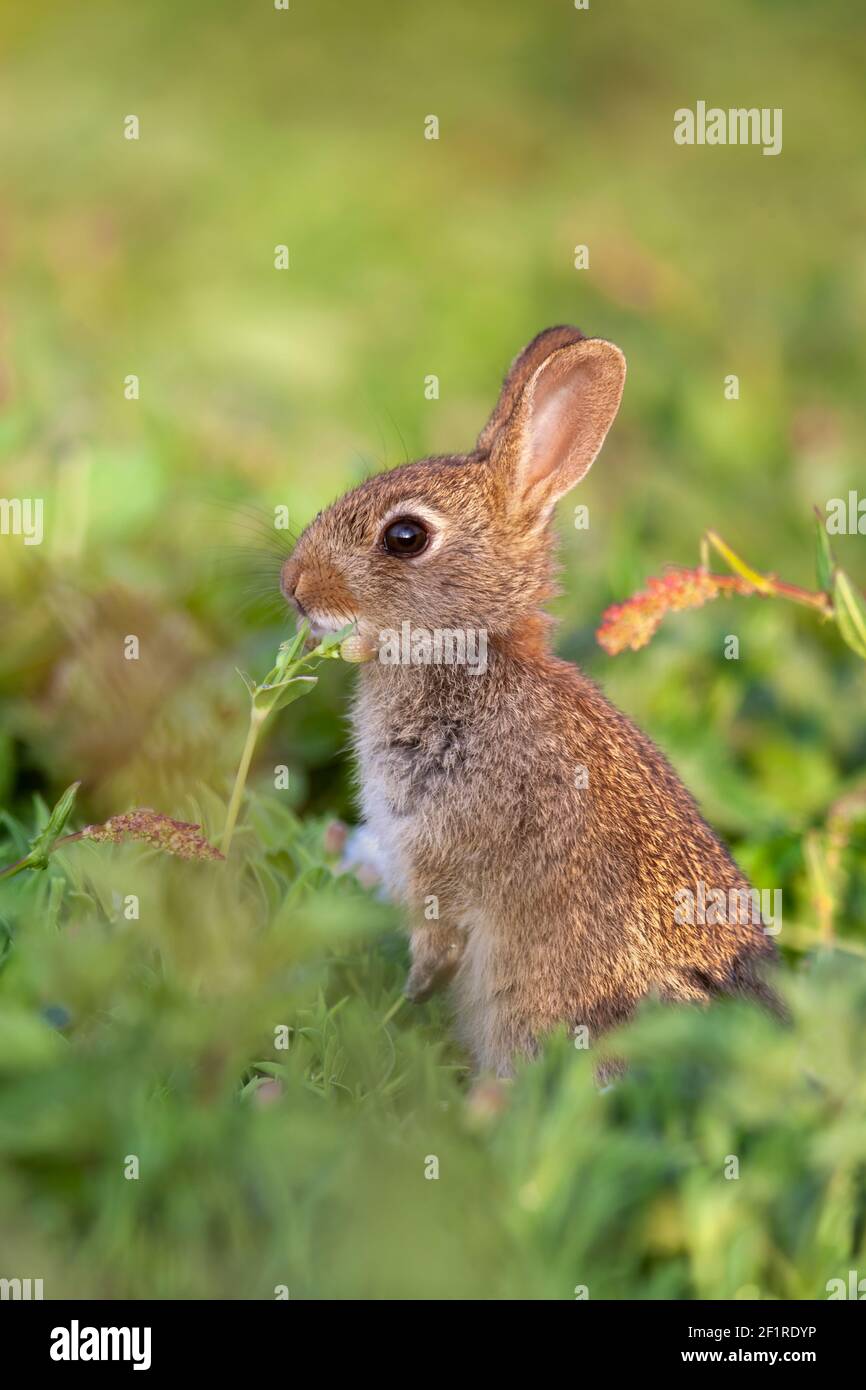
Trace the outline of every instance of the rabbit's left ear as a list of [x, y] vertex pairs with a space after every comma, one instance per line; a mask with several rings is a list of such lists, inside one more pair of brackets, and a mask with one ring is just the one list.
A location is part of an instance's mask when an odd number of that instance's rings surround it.
[[558, 499], [584, 477], [599, 452], [618, 411], [626, 375], [625, 357], [618, 347], [602, 339], [584, 339], [559, 348], [547, 356], [528, 381], [513, 412], [494, 442], [489, 461], [495, 466], [507, 468], [510, 494], [522, 509], [546, 515]]

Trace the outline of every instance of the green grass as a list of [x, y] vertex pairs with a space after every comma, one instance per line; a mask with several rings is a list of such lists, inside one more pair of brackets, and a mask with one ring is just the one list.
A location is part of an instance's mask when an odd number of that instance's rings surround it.
[[[243, 854], [228, 866], [187, 864], [79, 843], [3, 900], [17, 940], [3, 971], [1, 1148], [5, 1263], [41, 1273], [51, 1296], [270, 1298], [281, 1284], [295, 1297], [571, 1298], [585, 1284], [591, 1297], [822, 1297], [826, 1283], [862, 1260], [866, 1181], [862, 1127], [866, 961], [841, 951], [819, 955], [789, 984], [795, 1020], [787, 1031], [734, 1006], [703, 1014], [652, 1010], [614, 1046], [633, 1059], [630, 1075], [609, 1092], [595, 1090], [589, 1057], [561, 1038], [516, 1080], [504, 1114], [465, 1098], [461, 1061], [446, 1043], [444, 1011], [399, 1006], [406, 951], [389, 912], [323, 863], [298, 890], [298, 868], [316, 853], [315, 838], [273, 800], [255, 805]], [[130, 893], [139, 898], [138, 920], [124, 919]], [[126, 1178], [130, 1157], [138, 1160], [138, 1178]], [[740, 1176], [725, 1178], [734, 1156]]]
[[[270, 721], [258, 745], [229, 864], [179, 863], [137, 845], [68, 844], [41, 870], [0, 883], [0, 1277], [43, 1277], [47, 1296], [272, 1298], [281, 1284], [295, 1297], [570, 1297], [825, 1298], [827, 1280], [865, 1269], [866, 828], [856, 800], [866, 776], [863, 663], [810, 613], [779, 603], [732, 599], [668, 619], [649, 648], [609, 659], [593, 639], [602, 612], [671, 562], [695, 565], [700, 534], [711, 525], [761, 570], [814, 587], [812, 508], [864, 484], [863, 20], [847, 4], [737, 1], [710, 16], [682, 0], [574, 8], [503, 0], [418, 6], [294, 1], [288, 13], [212, 0], [125, 9], [94, 0], [71, 10], [5, 6], [0, 158], [5, 287], [0, 342], [0, 494], [45, 497], [45, 545], [0, 539], [0, 867], [17, 859], [65, 786], [82, 779], [73, 829], [140, 805], [201, 823], [218, 842], [246, 730], [247, 698], [234, 668], [262, 673], [291, 628], [276, 594], [272, 507], [287, 504], [295, 528], [368, 471], [474, 440], [512, 354], [544, 325], [567, 320], [622, 344], [630, 364], [623, 413], [581, 493], [592, 523], [577, 531], [563, 503], [559, 646], [661, 743], [758, 887], [784, 891], [783, 976], [794, 1019], [789, 1030], [730, 1006], [704, 1014], [649, 1009], [614, 1045], [633, 1065], [613, 1091], [596, 1091], [591, 1058], [559, 1039], [513, 1083], [505, 1110], [472, 1099], [444, 1005], [400, 1005], [407, 951], [395, 911], [337, 872], [323, 845], [328, 822], [353, 816], [345, 715], [353, 672], [329, 663], [313, 693]], [[675, 147], [672, 111], [697, 100], [785, 108], [783, 154]], [[864, 537], [835, 541], [840, 562], [866, 587]], [[139, 142], [121, 138], [128, 112], [141, 118]], [[426, 114], [439, 114], [441, 140], [422, 139]], [[273, 270], [276, 244], [290, 245], [291, 270]], [[575, 244], [590, 245], [590, 270], [573, 270]], [[727, 373], [740, 375], [740, 401], [724, 400]], [[122, 659], [127, 634], [140, 637], [140, 661]], [[140, 400], [123, 399], [127, 374], [140, 375]], [[275, 766], [289, 767], [289, 790], [274, 790]], [[428, 374], [440, 376], [440, 399], [424, 399]], [[729, 633], [740, 637], [739, 660], [722, 656]]]
[[628, 1077], [601, 1094], [593, 1084], [591, 1058], [562, 1037], [516, 1078], [503, 1111], [482, 1091], [467, 1100], [462, 1061], [448, 1043], [442, 1006], [413, 1011], [400, 1000], [406, 953], [391, 912], [331, 868], [317, 836], [272, 798], [253, 803], [240, 849], [228, 865], [181, 863], [133, 848], [74, 843], [0, 899], [15, 942], [4, 963], [0, 1047], [0, 1177], [5, 1265], [43, 1276], [49, 1296], [270, 1298], [284, 1284], [293, 1297], [570, 1298], [584, 1285], [592, 1298], [815, 1298], [862, 1259], [866, 1193], [863, 1132], [866, 960], [843, 950], [815, 952], [787, 982], [794, 1022], [785, 1030], [741, 1007], [720, 1007], [710, 1014], [651, 1008], [611, 1046], [633, 1061]]

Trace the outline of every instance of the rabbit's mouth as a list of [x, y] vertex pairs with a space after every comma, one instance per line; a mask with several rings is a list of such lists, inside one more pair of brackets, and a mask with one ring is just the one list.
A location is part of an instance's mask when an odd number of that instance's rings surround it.
[[338, 617], [307, 606], [299, 600], [296, 594], [291, 594], [290, 601], [297, 611], [301, 621], [307, 623], [310, 629], [310, 636], [318, 640], [339, 630], [349, 622], [355, 621], [353, 617]]
[[355, 620], [352, 616], [335, 616], [312, 611], [307, 611], [301, 615], [309, 624], [311, 637], [318, 641], [327, 636], [337, 632]]

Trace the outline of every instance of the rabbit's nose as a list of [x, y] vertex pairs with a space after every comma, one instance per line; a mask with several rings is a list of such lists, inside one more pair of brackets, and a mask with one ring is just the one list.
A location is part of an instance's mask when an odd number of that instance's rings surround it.
[[[292, 600], [303, 616], [311, 606], [315, 606], [315, 597], [316, 583], [314, 578], [310, 576], [308, 572], [302, 572], [295, 582], [292, 594]], [[311, 604], [311, 593], [314, 598]]]
[[339, 613], [353, 613], [356, 601], [342, 578], [331, 566], [323, 566], [315, 559], [305, 566], [299, 560], [290, 558], [285, 562], [281, 574], [281, 588], [286, 599], [294, 605], [303, 617], [312, 612]]
[[289, 560], [284, 565], [281, 576], [281, 588], [286, 599], [293, 604], [302, 617], [306, 617], [311, 606], [311, 594], [316, 588], [316, 578], [308, 570], [304, 570], [297, 562]]
[[291, 602], [297, 602], [297, 592], [301, 579], [302, 571], [297, 562], [289, 558], [283, 565], [280, 577], [280, 587], [285, 598]]

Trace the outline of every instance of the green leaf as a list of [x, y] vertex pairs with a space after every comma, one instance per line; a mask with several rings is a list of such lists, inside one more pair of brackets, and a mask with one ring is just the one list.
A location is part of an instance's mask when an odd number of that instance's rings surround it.
[[13, 935], [11, 927], [4, 918], [0, 918], [0, 969], [5, 964], [13, 948]]
[[764, 576], [750, 566], [738, 555], [731, 548], [716, 532], [709, 530], [705, 533], [707, 540], [724, 558], [732, 570], [743, 578], [749, 583], [760, 593], [772, 593], [772, 583]]
[[835, 567], [835, 560], [830, 543], [824, 519], [816, 508], [816, 570], [819, 589], [826, 593], [830, 593], [833, 589], [833, 579]]
[[256, 709], [266, 713], [271, 713], [284, 708], [308, 692], [317, 682], [318, 678], [314, 676], [294, 676], [286, 680], [257, 687], [253, 700]]
[[834, 612], [841, 635], [845, 641], [862, 659], [866, 660], [866, 600], [855, 587], [846, 573], [838, 568], [835, 573], [834, 596]]
[[54, 807], [45, 826], [30, 842], [30, 850], [27, 857], [29, 868], [44, 868], [47, 864], [49, 855], [54, 843], [61, 835], [71, 812], [80, 783], [76, 781], [67, 788]]
[[49, 1027], [46, 1022], [21, 1005], [7, 1004], [0, 1016], [0, 1070], [6, 1076], [16, 1076], [25, 1071], [40, 1069], [53, 1063], [64, 1046], [56, 1031]]
[[279, 673], [285, 672], [290, 664], [294, 661], [302, 650], [310, 632], [309, 624], [304, 620], [300, 625], [294, 638], [280, 644], [275, 670]]
[[318, 676], [298, 676], [284, 683], [272, 707], [275, 712], [283, 709], [312, 690], [318, 682]]
[[255, 698], [257, 687], [256, 682], [246, 673], [239, 668], [235, 668], [244, 683], [251, 698]]
[[356, 624], [351, 621], [338, 631], [325, 635], [310, 654], [310, 658], [325, 657], [337, 654], [337, 650], [343, 641], [355, 632]]

